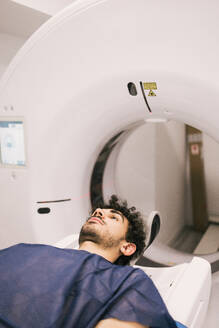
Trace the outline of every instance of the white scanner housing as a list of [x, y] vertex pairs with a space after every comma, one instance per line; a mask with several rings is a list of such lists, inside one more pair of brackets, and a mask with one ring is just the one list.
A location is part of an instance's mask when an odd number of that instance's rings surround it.
[[[211, 1], [210, 6], [207, 0], [178, 1], [114, 0], [78, 0], [46, 22], [39, 30], [35, 32], [13, 59], [0, 82], [0, 121], [21, 121], [23, 128], [25, 156], [25, 165], [6, 164], [1, 166], [0, 173], [1, 194], [0, 203], [2, 220], [1, 235], [1, 248], [20, 242], [34, 242], [52, 244], [70, 233], [77, 233], [90, 208], [90, 180], [96, 159], [107, 142], [117, 135], [118, 151], [120, 142], [137, 127], [148, 122], [158, 122], [170, 120], [176, 120], [195, 126], [219, 141], [219, 88], [218, 69], [219, 47], [217, 41], [219, 37], [219, 6], [216, 0]], [[180, 262], [192, 260], [192, 256], [173, 251], [173, 257]], [[144, 83], [156, 83], [156, 97], [148, 96], [149, 90], [144, 89]], [[171, 259], [171, 250], [158, 244], [152, 256], [162, 254], [162, 249]], [[132, 96], [127, 88], [130, 82], [135, 85], [137, 94]], [[49, 208], [49, 212], [42, 214], [42, 208]]]

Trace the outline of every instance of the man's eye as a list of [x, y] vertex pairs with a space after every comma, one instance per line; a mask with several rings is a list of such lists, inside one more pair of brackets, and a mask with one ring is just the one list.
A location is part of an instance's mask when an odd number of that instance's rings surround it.
[[118, 218], [114, 216], [113, 215], [112, 219], [118, 220]]

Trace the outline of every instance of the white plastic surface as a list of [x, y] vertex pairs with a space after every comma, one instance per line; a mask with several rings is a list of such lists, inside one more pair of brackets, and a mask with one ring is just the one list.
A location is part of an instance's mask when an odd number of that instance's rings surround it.
[[196, 257], [190, 262], [167, 268], [146, 268], [142, 267], [140, 268], [149, 275], [154, 282], [162, 296], [172, 316], [178, 321], [191, 328], [201, 328], [205, 318], [209, 302], [211, 286], [211, 269], [209, 264], [206, 260]]
[[56, 247], [61, 248], [78, 248], [78, 234], [72, 234], [67, 236], [53, 245]]
[[[219, 3], [213, 0], [210, 7], [207, 0], [200, 1], [198, 7], [195, 0], [176, 3], [172, 0], [154, 2], [142, 0], [83, 0], [77, 1], [49, 20], [31, 37], [17, 54], [0, 81], [0, 116], [20, 116], [25, 118], [26, 126], [26, 153], [28, 160], [28, 168], [14, 172], [10, 168], [0, 170], [0, 181], [3, 192], [0, 198], [0, 202], [3, 224], [0, 241], [0, 248], [19, 242], [53, 243], [70, 233], [77, 233], [90, 208], [89, 188], [91, 174], [97, 155], [108, 140], [117, 133], [135, 123], [141, 124], [149, 119], [158, 120], [175, 119], [185, 122], [203, 130], [219, 140], [219, 97], [218, 65], [219, 47], [216, 41], [219, 36]], [[152, 113], [148, 111], [140, 86], [139, 81], [157, 83], [156, 97], [147, 97]], [[131, 81], [136, 84], [138, 95], [134, 98], [128, 93], [127, 84]], [[39, 214], [38, 209], [49, 205], [50, 211], [47, 215]], [[68, 202], [52, 202], [69, 198]], [[9, 110], [13, 106], [13, 113]]]

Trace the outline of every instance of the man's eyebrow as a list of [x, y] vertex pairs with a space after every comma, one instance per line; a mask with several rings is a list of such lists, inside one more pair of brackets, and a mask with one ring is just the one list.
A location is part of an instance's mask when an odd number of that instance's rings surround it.
[[116, 210], [112, 209], [111, 212], [111, 213], [115, 213], [122, 217], [123, 222], [124, 221], [124, 217], [122, 213]]

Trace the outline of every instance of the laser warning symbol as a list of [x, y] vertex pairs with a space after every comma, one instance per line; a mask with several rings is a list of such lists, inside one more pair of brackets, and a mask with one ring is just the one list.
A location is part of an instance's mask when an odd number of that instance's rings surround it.
[[151, 89], [148, 95], [149, 96], [156, 96], [156, 95]]

